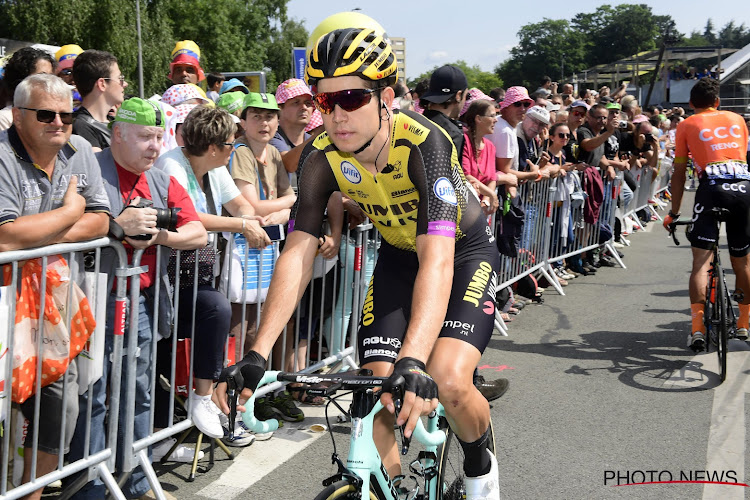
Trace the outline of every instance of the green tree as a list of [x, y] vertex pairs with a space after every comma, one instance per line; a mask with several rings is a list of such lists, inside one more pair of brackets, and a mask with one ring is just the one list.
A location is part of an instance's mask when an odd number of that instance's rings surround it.
[[[486, 93], [494, 88], [503, 86], [503, 82], [498, 75], [482, 70], [479, 65], [468, 66], [470, 65], [463, 60], [459, 60], [450, 64], [459, 68], [463, 71], [467, 78], [469, 88], [478, 88]], [[425, 72], [413, 79], [408, 80], [407, 85], [411, 88], [416, 85], [419, 81], [425, 79], [429, 80], [431, 75], [440, 66], [436, 66], [429, 71]]]
[[309, 34], [302, 23], [293, 19], [288, 19], [281, 24], [280, 28], [274, 28], [267, 51], [267, 55], [266, 66], [272, 70], [267, 76], [269, 91], [275, 89], [277, 85], [285, 80], [293, 77], [292, 66], [292, 47], [304, 47], [307, 41]]
[[717, 44], [718, 40], [715, 33], [715, 29], [711, 17], [706, 22], [702, 36], [705, 41], [709, 44]]
[[506, 82], [510, 82], [514, 85], [523, 85], [531, 91], [536, 89], [543, 76], [550, 76], [554, 80], [563, 75], [585, 69], [585, 42], [579, 31], [572, 29], [569, 22], [565, 20], [553, 20], [545, 18], [541, 22], [524, 25], [518, 32], [519, 44], [511, 50], [511, 58], [496, 69], [497, 74]]

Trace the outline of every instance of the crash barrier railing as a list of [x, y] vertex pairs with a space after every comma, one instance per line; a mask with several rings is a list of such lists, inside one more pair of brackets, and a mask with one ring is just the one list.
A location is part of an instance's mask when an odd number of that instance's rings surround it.
[[[57, 244], [26, 250], [0, 252], [5, 286], [0, 289], [0, 338], [2, 353], [0, 360], [1, 385], [0, 418], [2, 422], [2, 459], [0, 498], [13, 499], [25, 496], [59, 480], [67, 480], [79, 473], [91, 479], [98, 477], [115, 499], [125, 499], [113, 477], [121, 383], [121, 359], [126, 295], [127, 259], [122, 244], [107, 237], [86, 242]], [[79, 394], [92, 389], [103, 367], [107, 302], [109, 295], [117, 313], [113, 319], [110, 407], [113, 416], [108, 421], [105, 446], [95, 453], [88, 452], [92, 433], [105, 434], [105, 429], [91, 429], [92, 405], [79, 405]], [[63, 451], [70, 445], [82, 451], [76, 459], [66, 458]], [[109, 265], [102, 264], [103, 251], [110, 253]], [[76, 421], [82, 425], [71, 438]], [[116, 275], [116, 287], [108, 278]], [[33, 392], [27, 389], [33, 383]]]
[[618, 212], [617, 205], [621, 196], [622, 172], [613, 180], [603, 180], [603, 197], [596, 220], [588, 220], [585, 215], [586, 203], [574, 207], [569, 194], [576, 189], [571, 178], [582, 174], [574, 172], [563, 177], [522, 184], [517, 188], [520, 206], [524, 214], [524, 222], [521, 240], [516, 257], [502, 256], [497, 289], [509, 286], [527, 275], [538, 272], [542, 274], [558, 293], [565, 295], [553, 268], [557, 261], [605, 247], [620, 266], [626, 268], [613, 245], [614, 241], [613, 230]]
[[[287, 363], [286, 370], [313, 372], [327, 367], [334, 370], [356, 368], [356, 336], [358, 319], [374, 264], [378, 241], [377, 232], [371, 224], [363, 224], [343, 234], [338, 258], [334, 262], [317, 257], [314, 267], [313, 280], [297, 308], [294, 321], [283, 332], [269, 358], [269, 369], [275, 357]], [[179, 295], [193, 292], [189, 335], [178, 331], [178, 320], [171, 324], [171, 353], [168, 377], [169, 396], [157, 393], [157, 376], [154, 358], [157, 351], [157, 335], [150, 336], [148, 389], [152, 403], [159, 397], [169, 399], [167, 425], [156, 430], [154, 403], [148, 409], [148, 433], [137, 432], [135, 420], [143, 417], [135, 412], [139, 403], [137, 363], [133, 361], [126, 364], [123, 375], [127, 385], [123, 388], [125, 412], [121, 425], [123, 459], [118, 469], [121, 488], [137, 466], [141, 467], [150, 486], [158, 498], [164, 497], [149, 457], [149, 446], [189, 430], [193, 426], [191, 398], [187, 398], [187, 418], [176, 423], [173, 410], [178, 388], [177, 337], [189, 337], [191, 347], [196, 346], [195, 336], [219, 332], [198, 332], [195, 327], [196, 321], [198, 280], [194, 280], [192, 289], [180, 288], [180, 273], [175, 273], [173, 300], [173, 318], [180, 318], [180, 307], [185, 307], [186, 303]], [[240, 336], [235, 339], [239, 357], [243, 355], [247, 331], [246, 325], [252, 314], [257, 326], [262, 316], [263, 289], [269, 285], [257, 278], [254, 311], [241, 306], [234, 313], [240, 315]], [[138, 310], [134, 307], [126, 350], [127, 360], [134, 360], [143, 354], [143, 339], [138, 338]], [[254, 268], [248, 252], [244, 252], [241, 277], [243, 287], [247, 286], [248, 274], [254, 272], [261, 276], [264, 270], [273, 266], [276, 257], [267, 258], [261, 253]], [[151, 331], [159, 332], [158, 323], [166, 318], [159, 300], [161, 281], [156, 279], [146, 308], [153, 313]], [[136, 273], [130, 283], [131, 304], [140, 300], [140, 276]], [[231, 271], [232, 265], [238, 265], [232, 258], [223, 270], [229, 276], [223, 292], [228, 297], [236, 274]], [[193, 348], [187, 363], [187, 394], [193, 385], [195, 353]], [[139, 272], [146, 272], [146, 266], [141, 266], [141, 250], [133, 256], [132, 268]], [[161, 253], [171, 249], [156, 247], [157, 278], [167, 271], [159, 266]], [[257, 393], [262, 396], [281, 387], [277, 384], [268, 386]], [[194, 276], [198, 276], [198, 258], [190, 262]], [[180, 269], [183, 252], [176, 252], [176, 269]], [[231, 237], [224, 259], [229, 259], [232, 251]], [[313, 341], [313, 334], [318, 331], [317, 345]]]
[[632, 199], [623, 210], [625, 216], [631, 216], [637, 220], [637, 213], [645, 209], [649, 210], [649, 215], [654, 215], [659, 220], [663, 220], [652, 202], [656, 200], [659, 195], [669, 189], [669, 184], [671, 176], [672, 164], [672, 159], [665, 157], [660, 157], [656, 168], [646, 167], [632, 168], [631, 172], [635, 179], [637, 184], [636, 190], [634, 190]]

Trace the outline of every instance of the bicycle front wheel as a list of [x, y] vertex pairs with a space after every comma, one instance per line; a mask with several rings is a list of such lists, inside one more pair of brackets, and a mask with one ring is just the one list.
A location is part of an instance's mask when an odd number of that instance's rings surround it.
[[[313, 499], [316, 500], [361, 500], [362, 497], [360, 489], [347, 480], [340, 480], [328, 486]], [[369, 500], [385, 500], [376, 493], [371, 487], [369, 495]]]
[[720, 266], [716, 266], [716, 299], [715, 306], [718, 310], [717, 318], [718, 322], [716, 329], [717, 338], [716, 347], [719, 363], [719, 371], [721, 383], [725, 381], [727, 369], [727, 346], [728, 340], [727, 309], [729, 305], [724, 279], [723, 270]]
[[[446, 440], [438, 452], [439, 460], [439, 466], [437, 480], [438, 493], [437, 500], [463, 500], [465, 497], [465, 488], [464, 481], [465, 477], [463, 466], [465, 457], [461, 446], [456, 435], [449, 426], [445, 418], [441, 416], [440, 423], [440, 428], [446, 431]], [[487, 448], [495, 455], [495, 441], [494, 430], [491, 419], [489, 426], [490, 434], [490, 441]]]

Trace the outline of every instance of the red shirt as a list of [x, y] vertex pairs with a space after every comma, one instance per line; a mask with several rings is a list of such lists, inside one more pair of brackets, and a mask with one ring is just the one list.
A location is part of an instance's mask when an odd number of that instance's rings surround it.
[[475, 154], [475, 148], [469, 134], [464, 134], [464, 144], [462, 165], [465, 175], [470, 175], [474, 177], [483, 184], [487, 185], [491, 182], [496, 179], [496, 170], [495, 163], [496, 147], [492, 142], [483, 137], [484, 146], [477, 160]]
[[[201, 221], [187, 192], [175, 179], [171, 176], [168, 191], [167, 207], [172, 208], [181, 208], [177, 215], [177, 228], [181, 227], [191, 221]], [[146, 176], [132, 173], [116, 164], [118, 175], [121, 196], [124, 205], [130, 204], [131, 200], [138, 196], [145, 199], [152, 199]], [[141, 275], [140, 290], [150, 287], [154, 281], [156, 266], [156, 245], [152, 245], [145, 250], [141, 260], [141, 265], [148, 265], [148, 272]], [[128, 261], [132, 263], [133, 249], [125, 240], [123, 243], [128, 255]], [[167, 248], [163, 248], [162, 252], [170, 250]], [[161, 269], [161, 272], [166, 272], [166, 269]]]

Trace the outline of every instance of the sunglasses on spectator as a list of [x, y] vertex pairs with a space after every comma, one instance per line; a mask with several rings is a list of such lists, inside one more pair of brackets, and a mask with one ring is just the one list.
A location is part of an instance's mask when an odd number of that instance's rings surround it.
[[531, 106], [531, 103], [527, 101], [517, 101], [519, 102], [514, 102], [513, 105], [515, 107], [523, 107], [527, 109]]
[[586, 112], [584, 111], [572, 111], [572, 113], [574, 116], [581, 117], [585, 116]]
[[320, 112], [324, 114], [332, 114], [336, 105], [348, 112], [352, 112], [366, 105], [371, 101], [372, 95], [377, 89], [349, 89], [335, 92], [319, 93], [314, 96], [313, 101]]
[[74, 119], [74, 112], [58, 112], [50, 110], [30, 108], [26, 107], [19, 107], [19, 109], [22, 109], [36, 112], [36, 118], [39, 122], [48, 124], [52, 123], [55, 119], [56, 115], [60, 115], [60, 119], [63, 124], [68, 125], [72, 124]]
[[497, 116], [497, 114], [496, 114], [492, 113], [494, 114], [485, 115], [481, 115], [479, 116], [491, 118], [496, 118]]
[[68, 68], [61, 70], [59, 73], [60, 76], [68, 76], [72, 74], [72, 68]]
[[124, 75], [121, 75], [117, 78], [103, 78], [101, 79], [108, 80], [119, 80], [120, 85], [123, 85], [126, 79], [125, 79]]
[[558, 133], [557, 136], [562, 139], [567, 139], [571, 137], [571, 134], [569, 133]]

